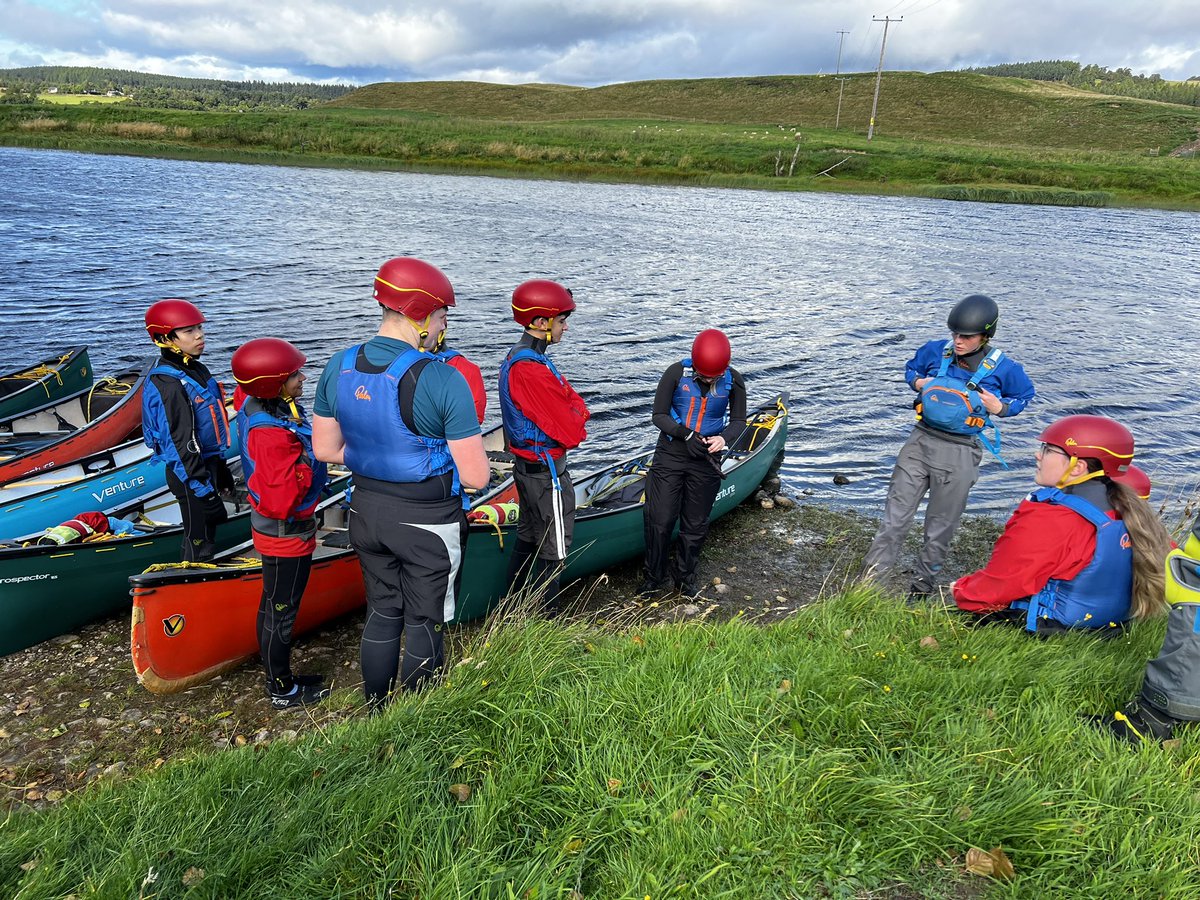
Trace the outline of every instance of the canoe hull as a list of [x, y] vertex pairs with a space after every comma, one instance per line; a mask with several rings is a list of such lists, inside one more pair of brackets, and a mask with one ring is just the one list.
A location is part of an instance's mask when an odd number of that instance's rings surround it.
[[79, 346], [58, 357], [45, 360], [27, 370], [0, 375], [0, 420], [17, 416], [45, 404], [59, 402], [87, 391], [93, 385], [93, 373], [86, 346]]
[[[75, 431], [0, 462], [0, 483], [15, 480], [36, 472], [67, 464], [114, 447], [141, 430], [141, 396], [146, 378], [153, 361], [147, 361], [137, 373], [130, 372], [117, 376], [118, 380], [129, 385], [127, 392], [105, 412]], [[87, 403], [101, 387], [97, 386], [91, 392], [70, 403]], [[13, 426], [9, 431], [19, 431], [22, 417], [9, 420]]]
[[[0, 551], [0, 655], [10, 654], [71, 631], [87, 623], [129, 607], [128, 576], [161, 561], [180, 558], [182, 529], [174, 528], [155, 534], [90, 544], [67, 545], [60, 548], [37, 547]], [[228, 549], [247, 539], [249, 532], [249, 516], [244, 514], [217, 527], [216, 543], [220, 550]]]

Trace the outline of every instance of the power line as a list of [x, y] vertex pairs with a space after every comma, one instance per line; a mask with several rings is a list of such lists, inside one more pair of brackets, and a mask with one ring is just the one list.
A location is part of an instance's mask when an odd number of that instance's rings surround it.
[[848, 79], [840, 77], [840, 63], [845, 35], [850, 31], [839, 30], [839, 46], [835, 78], [839, 83], [839, 92], [837, 110], [835, 121], [835, 130], [839, 129], [840, 121], [840, 113], [842, 102], [844, 88], [844, 84]]
[[877, 77], [867, 138], [868, 141], [872, 139], [875, 125], [877, 108], [881, 84], [883, 62], [888, 28], [891, 21], [903, 22], [903, 16], [895, 20], [886, 15], [882, 20], [874, 16], [872, 22], [883, 22], [884, 26], [879, 61], [877, 68]]

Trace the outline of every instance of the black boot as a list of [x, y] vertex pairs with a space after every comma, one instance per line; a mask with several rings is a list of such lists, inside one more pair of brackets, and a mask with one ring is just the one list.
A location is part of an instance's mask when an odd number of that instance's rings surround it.
[[1146, 703], [1135, 700], [1120, 710], [1107, 715], [1089, 717], [1090, 721], [1098, 727], [1109, 732], [1119, 739], [1134, 744], [1154, 741], [1161, 742], [1172, 738], [1175, 726], [1180, 721], [1161, 710]]

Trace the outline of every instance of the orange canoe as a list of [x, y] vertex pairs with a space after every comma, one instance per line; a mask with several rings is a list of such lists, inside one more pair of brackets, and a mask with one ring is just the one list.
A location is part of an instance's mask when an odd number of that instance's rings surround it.
[[[262, 568], [258, 559], [246, 559], [247, 568], [193, 569], [196, 578], [179, 577], [162, 583], [162, 588], [134, 583], [131, 646], [134, 667], [139, 681], [153, 693], [176, 693], [239, 665], [258, 653], [256, 619], [262, 594]], [[315, 559], [293, 631], [296, 636], [366, 604], [359, 559], [353, 552]]]

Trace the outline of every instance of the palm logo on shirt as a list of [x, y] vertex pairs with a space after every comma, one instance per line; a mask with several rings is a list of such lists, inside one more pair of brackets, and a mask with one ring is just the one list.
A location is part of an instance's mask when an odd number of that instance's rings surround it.
[[355, 399], [360, 400], [370, 401], [371, 397], [365, 386], [361, 385], [356, 388], [354, 395]]

